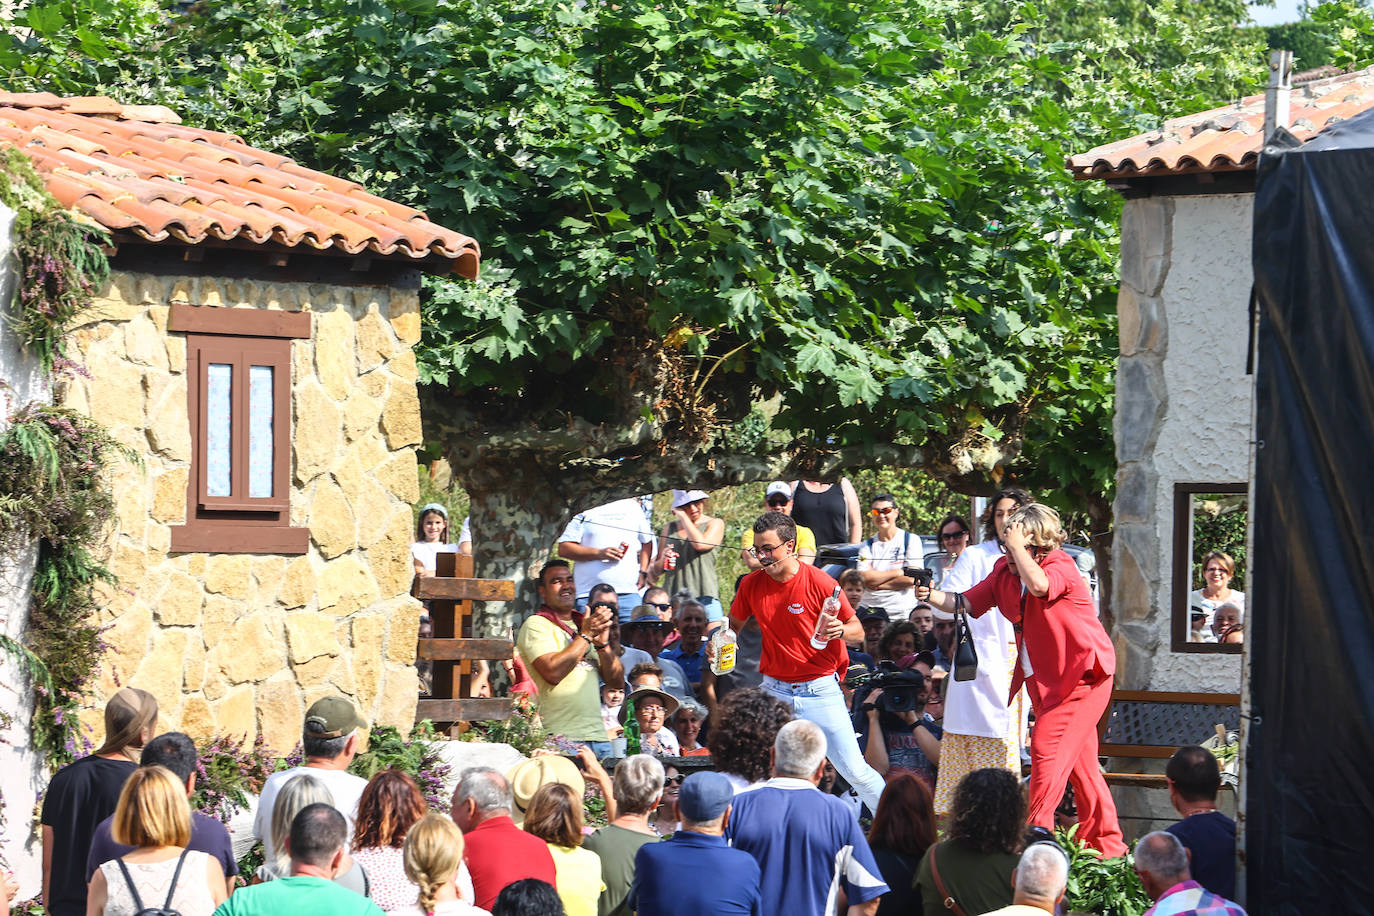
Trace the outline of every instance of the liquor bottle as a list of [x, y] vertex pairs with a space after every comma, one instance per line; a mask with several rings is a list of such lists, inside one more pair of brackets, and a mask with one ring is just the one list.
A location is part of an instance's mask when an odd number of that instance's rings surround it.
[[837, 617], [841, 606], [840, 602], [841, 588], [837, 586], [831, 596], [826, 599], [818, 617], [816, 629], [811, 638], [810, 642], [813, 648], [819, 650], [825, 649], [829, 644], [829, 640], [824, 636], [824, 632], [828, 628], [829, 622]]
[[723, 675], [733, 671], [736, 662], [737, 642], [737, 634], [731, 629], [728, 619], [713, 633], [710, 639], [710, 644], [712, 648], [712, 659], [710, 665], [712, 672], [717, 675]]
[[641, 753], [641, 730], [635, 714], [634, 702], [631, 698], [626, 705], [626, 715], [624, 729], [624, 736], [626, 744], [626, 756], [633, 755]]

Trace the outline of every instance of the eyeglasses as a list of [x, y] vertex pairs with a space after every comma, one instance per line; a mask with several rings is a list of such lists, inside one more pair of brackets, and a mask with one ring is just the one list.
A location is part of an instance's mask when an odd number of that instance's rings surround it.
[[614, 612], [618, 612], [618, 605], [610, 602], [598, 602], [589, 606], [589, 610], [605, 609]]
[[681, 774], [674, 776], [665, 776], [664, 781], [664, 789], [674, 786], [681, 786], [685, 777]]
[[775, 545], [765, 545], [757, 544], [749, 549], [751, 554], [757, 558], [761, 556], [770, 555], [784, 546], [793, 542], [790, 540], [781, 542]]
[[666, 602], [664, 603], [646, 603], [651, 607], [655, 608], [660, 611], [667, 611], [671, 609], [672, 605]]
[[893, 513], [896, 509], [893, 507], [885, 507], [883, 508], [874, 508], [870, 510], [871, 514], [875, 516], [886, 516]]
[[769, 499], [766, 504], [769, 508], [778, 509], [786, 506], [792, 500], [780, 498]]
[[941, 541], [962, 539], [968, 537], [968, 532], [963, 530], [951, 533], [942, 533], [938, 536]]

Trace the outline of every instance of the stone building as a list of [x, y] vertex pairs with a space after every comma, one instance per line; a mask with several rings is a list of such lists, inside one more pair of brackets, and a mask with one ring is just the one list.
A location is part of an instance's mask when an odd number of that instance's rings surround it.
[[[1187, 611], [1187, 569], [1175, 569], [1179, 547], [1188, 543], [1190, 517], [1184, 510], [1190, 493], [1214, 493], [1223, 485], [1248, 493], [1252, 464], [1251, 285], [1251, 235], [1255, 170], [1262, 144], [1265, 98], [1258, 94], [1227, 107], [1166, 121], [1162, 130], [1119, 141], [1071, 158], [1068, 165], [1077, 178], [1103, 180], [1124, 195], [1115, 432], [1118, 462], [1112, 600], [1117, 620], [1116, 639], [1123, 666], [1117, 685], [1128, 689], [1239, 692], [1242, 657], [1180, 641]], [[1374, 106], [1373, 69], [1303, 83], [1292, 91], [1289, 131], [1306, 141], [1328, 126]]]
[[[110, 469], [117, 507], [108, 563], [120, 582], [101, 596], [105, 643], [97, 698], [125, 683], [145, 688], [160, 700], [163, 726], [198, 736], [260, 734], [282, 754], [296, 745], [305, 706], [324, 693], [351, 696], [371, 721], [405, 726], [412, 722], [418, 690], [413, 666], [420, 605], [410, 598], [412, 503], [418, 496], [415, 447], [422, 441], [413, 346], [420, 338], [419, 270], [476, 276], [479, 252], [474, 240], [433, 224], [416, 210], [367, 194], [358, 184], [310, 170], [223, 133], [185, 127], [166, 108], [124, 106], [105, 98], [63, 98], [44, 94], [0, 94], [0, 141], [23, 149], [60, 203], [100, 223], [112, 233], [112, 280], [69, 331], [69, 354], [87, 370], [61, 383], [58, 398], [102, 423], [139, 458]], [[98, 737], [102, 726], [94, 709], [88, 717]]]

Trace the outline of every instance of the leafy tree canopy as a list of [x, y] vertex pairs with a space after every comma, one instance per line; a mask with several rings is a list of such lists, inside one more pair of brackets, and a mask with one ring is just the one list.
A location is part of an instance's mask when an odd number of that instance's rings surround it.
[[876, 461], [923, 465], [961, 489], [985, 488], [1006, 473], [1104, 516], [1114, 467], [1111, 434], [1118, 202], [1099, 182], [1074, 183], [1062, 166], [1068, 153], [1154, 126], [1163, 117], [1224, 100], [1262, 67], [1258, 41], [1237, 39], [1238, 1], [1018, 5], [882, 0], [861, 7], [835, 0], [633, 0], [558, 4], [542, 0], [325, 0], [304, 6], [257, 0], [215, 3], [175, 16], [138, 0], [117, 5], [39, 2], [28, 8], [1, 63], [14, 85], [152, 98], [181, 109], [192, 122], [226, 128], [416, 206], [483, 242], [487, 271], [478, 284], [430, 283], [421, 374], [431, 385], [425, 422], [472, 493], [477, 531], [525, 527], [504, 550], [509, 573], [574, 505], [676, 484], [715, 485]]

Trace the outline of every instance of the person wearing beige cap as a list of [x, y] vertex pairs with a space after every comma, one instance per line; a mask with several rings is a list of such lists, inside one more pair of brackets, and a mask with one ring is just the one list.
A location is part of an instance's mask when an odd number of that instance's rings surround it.
[[43, 898], [53, 916], [84, 916], [87, 908], [87, 885], [84, 872], [87, 855], [97, 824], [114, 813], [123, 785], [137, 767], [143, 745], [156, 734], [158, 707], [156, 699], [144, 690], [124, 686], [111, 697], [104, 711], [105, 741], [94, 753], [60, 769], [53, 777], [44, 796], [42, 815], [42, 874]]
[[715, 550], [723, 544], [725, 525], [722, 519], [709, 516], [706, 512], [707, 492], [700, 490], [675, 490], [672, 501], [673, 520], [664, 527], [660, 543], [660, 551], [651, 569], [652, 579], [666, 572], [664, 586], [671, 595], [684, 589], [699, 600], [706, 609], [710, 622], [722, 619], [724, 611], [720, 603]]
[[306, 713], [303, 729], [304, 764], [274, 773], [264, 783], [253, 825], [253, 836], [263, 842], [265, 860], [272, 861], [276, 853], [272, 838], [272, 814], [276, 798], [283, 786], [296, 776], [307, 773], [323, 782], [334, 799], [334, 804], [346, 820], [348, 841], [351, 845], [359, 800], [367, 782], [346, 771], [357, 753], [365, 749], [363, 730], [369, 727], [350, 701], [342, 697], [325, 697], [312, 704]]

